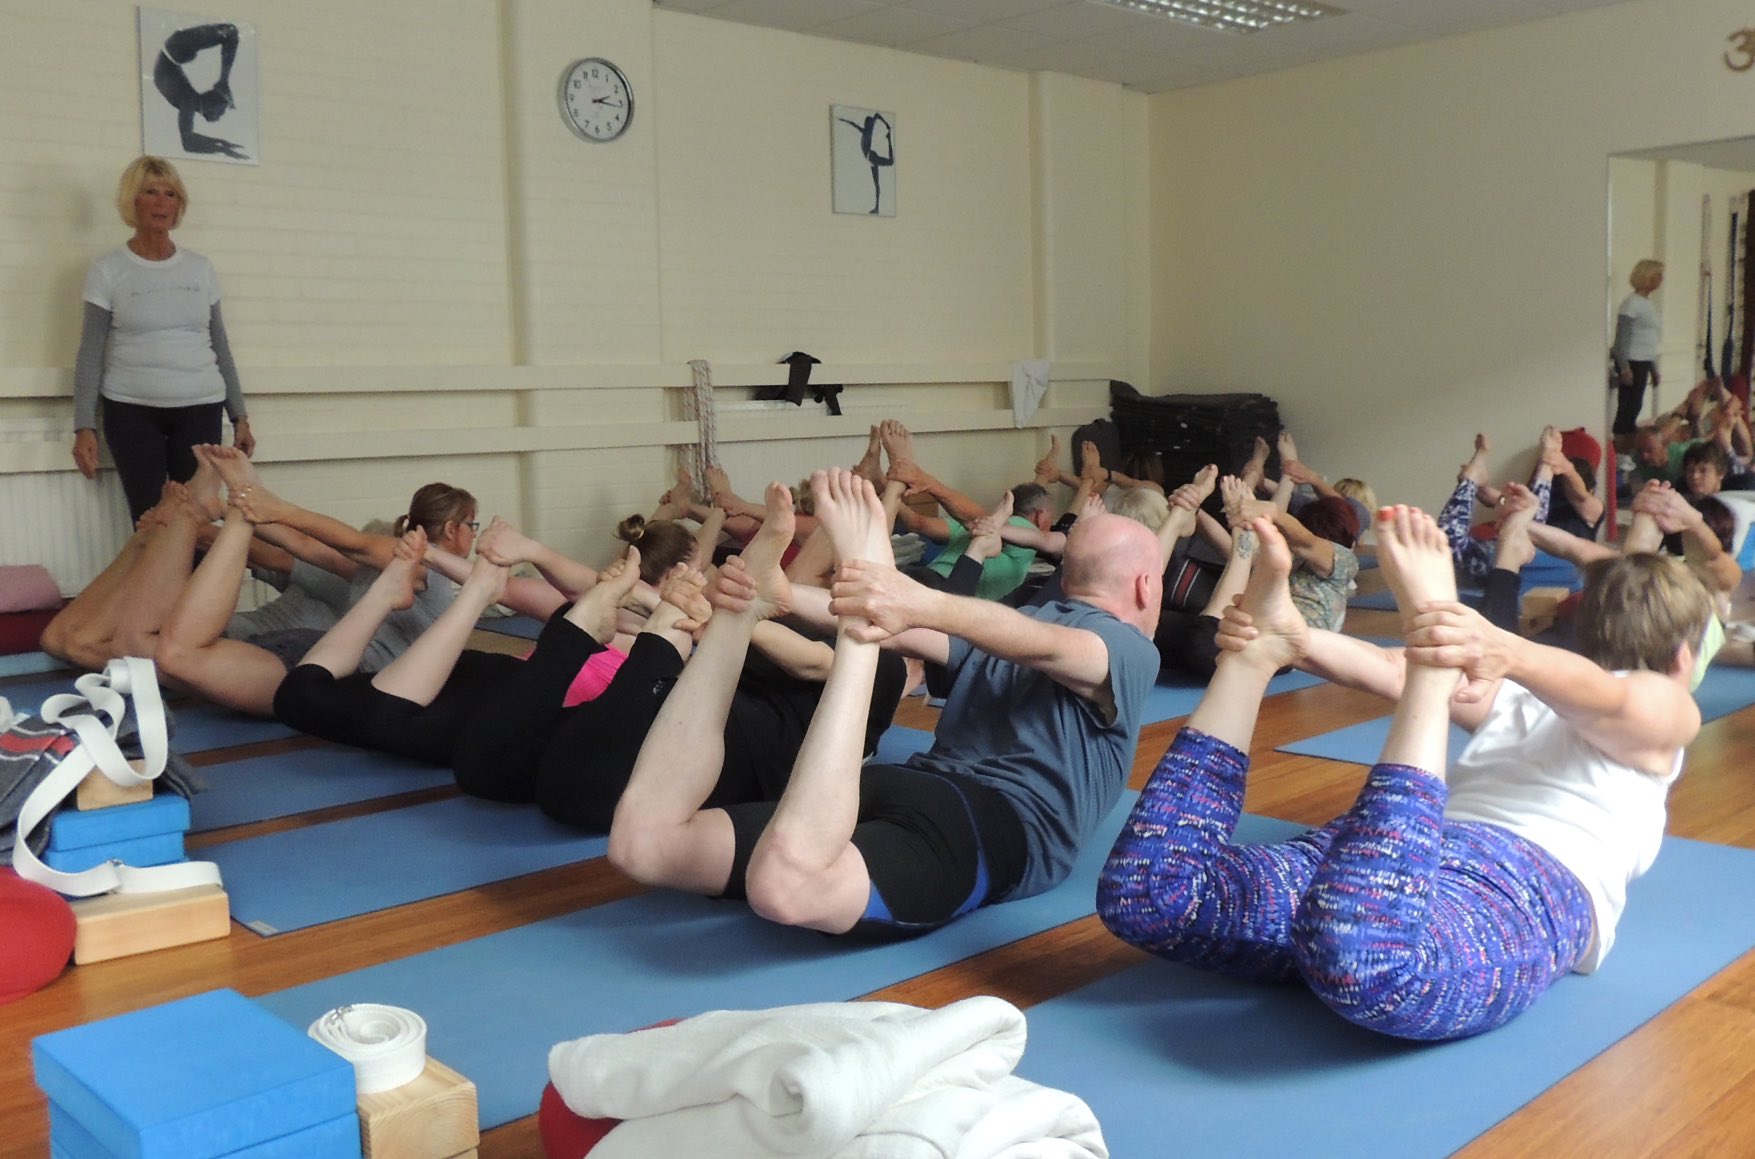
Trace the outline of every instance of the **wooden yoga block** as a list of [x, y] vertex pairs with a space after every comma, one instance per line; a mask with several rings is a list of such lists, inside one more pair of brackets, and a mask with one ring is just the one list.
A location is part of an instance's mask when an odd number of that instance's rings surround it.
[[148, 894], [111, 894], [71, 902], [77, 924], [73, 958], [76, 964], [86, 964], [228, 936], [230, 929], [229, 899], [222, 888], [213, 884]]
[[[153, 781], [146, 781], [132, 787], [119, 786], [112, 781], [100, 770], [94, 768], [76, 787], [74, 799], [76, 808], [83, 811], [144, 802], [153, 797]], [[137, 772], [143, 772], [143, 761], [137, 759], [127, 762]]]
[[480, 1139], [477, 1094], [475, 1083], [431, 1057], [419, 1077], [395, 1089], [358, 1096], [358, 1106], [362, 1151], [366, 1159], [458, 1159], [463, 1156], [474, 1156]]
[[1569, 588], [1555, 586], [1551, 587], [1533, 587], [1523, 594], [1521, 603], [1519, 629], [1521, 635], [1532, 636], [1552, 627], [1556, 620], [1559, 606], [1571, 595]]

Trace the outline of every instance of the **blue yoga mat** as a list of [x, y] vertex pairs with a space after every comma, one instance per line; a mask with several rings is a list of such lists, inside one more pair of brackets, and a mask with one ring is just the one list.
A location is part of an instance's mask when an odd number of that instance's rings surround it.
[[[172, 749], [186, 755], [213, 749], [296, 736], [296, 731], [276, 721], [251, 716], [212, 704], [196, 703], [173, 707], [168, 710], [175, 724]], [[76, 673], [66, 673], [55, 677], [0, 685], [0, 697], [6, 697], [15, 713], [35, 712], [49, 696], [76, 691], [73, 683]]]
[[312, 810], [453, 784], [452, 772], [390, 755], [340, 747], [319, 747], [306, 750], [244, 759], [204, 767], [199, 774], [208, 787], [191, 799], [191, 831], [200, 832], [297, 814]]
[[[39, 651], [0, 655], [0, 677], [50, 672], [63, 670], [65, 666], [62, 661]], [[0, 695], [6, 695], [6, 690], [0, 687]], [[67, 680], [71, 680], [73, 674], [69, 671]]]
[[1507, 1026], [1476, 1038], [1433, 1046], [1401, 1043], [1352, 1027], [1298, 986], [1258, 985], [1228, 980], [1169, 963], [1151, 962], [1029, 1010], [1029, 1045], [1018, 1074], [1081, 1095], [1096, 1112], [1113, 1155], [1165, 1154], [1437, 1157], [1451, 1154], [1683, 996], [1755, 945], [1755, 851], [1669, 838], [1651, 874], [1633, 885], [1614, 948], [1596, 975], [1563, 978], [1530, 1010]]
[[544, 625], [542, 621], [527, 615], [517, 614], [512, 616], [484, 617], [477, 621], [476, 627], [486, 631], [532, 640], [539, 636]]
[[[1207, 685], [1192, 677], [1176, 673], [1161, 674], [1148, 696], [1141, 722], [1149, 724], [1165, 721], [1190, 714], [1199, 703]], [[1303, 672], [1293, 671], [1275, 676], [1269, 683], [1265, 695], [1272, 695], [1323, 684], [1323, 679]]]
[[257, 933], [268, 936], [372, 912], [603, 855], [608, 838], [582, 833], [546, 818], [533, 806], [500, 804], [467, 798], [455, 798], [207, 847], [201, 854], [219, 865], [234, 919]]
[[1694, 694], [1704, 721], [1711, 721], [1755, 704], [1755, 668], [1741, 668], [1724, 665], [1709, 666], [1706, 676]]
[[876, 945], [770, 925], [740, 904], [665, 892], [646, 894], [264, 996], [259, 1002], [300, 1028], [344, 1003], [378, 1002], [415, 1010], [428, 1022], [428, 1053], [476, 1082], [483, 1129], [534, 1113], [547, 1078], [547, 1050], [558, 1042], [594, 1033], [625, 1031], [714, 1009], [747, 1009], [799, 1003], [847, 1000], [1092, 913], [1097, 874], [1135, 795], [1127, 794], [1087, 847], [1068, 880], [1046, 894], [981, 910], [919, 939]]
[[917, 729], [893, 725], [880, 738], [873, 761], [880, 764], [893, 765], [902, 763], [907, 757], [930, 749], [935, 734]]
[[215, 705], [203, 703], [170, 709], [176, 725], [171, 746], [176, 751], [185, 755], [241, 745], [288, 738], [300, 735], [296, 730], [275, 720], [256, 717]]
[[[1373, 766], [1377, 762], [1389, 733], [1392, 717], [1384, 716], [1313, 737], [1279, 746], [1278, 751], [1299, 755], [1312, 756]], [[1470, 733], [1452, 723], [1449, 727], [1448, 760], [1454, 762], [1470, 738]]]

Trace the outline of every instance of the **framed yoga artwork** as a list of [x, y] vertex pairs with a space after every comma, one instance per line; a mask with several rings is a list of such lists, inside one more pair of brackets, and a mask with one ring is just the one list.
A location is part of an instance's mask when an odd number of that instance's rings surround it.
[[192, 159], [254, 165], [259, 163], [259, 57], [255, 30], [248, 25], [141, 7], [138, 16], [143, 152], [177, 161]]
[[830, 111], [833, 212], [888, 217], [896, 216], [895, 113], [843, 105], [832, 105]]

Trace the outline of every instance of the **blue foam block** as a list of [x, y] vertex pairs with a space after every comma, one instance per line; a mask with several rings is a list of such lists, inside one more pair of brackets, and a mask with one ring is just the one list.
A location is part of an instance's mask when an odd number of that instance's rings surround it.
[[170, 864], [184, 860], [185, 855], [183, 831], [175, 831], [63, 850], [48, 849], [41, 859], [49, 868], [62, 872], [79, 872], [113, 859], [135, 868]]
[[490, 632], [532, 640], [538, 639], [545, 622], [527, 615], [518, 614], [513, 616], [484, 617], [477, 621], [476, 627]]
[[[1389, 733], [1392, 717], [1386, 716], [1280, 746], [1278, 751], [1299, 755], [1312, 756], [1373, 766], [1378, 760]], [[1470, 733], [1452, 723], [1449, 727], [1448, 744], [1448, 760], [1454, 763], [1470, 738]]]
[[[343, 1002], [382, 1002], [416, 1010], [429, 1024], [429, 1052], [475, 1080], [484, 1129], [534, 1113], [547, 1078], [547, 1050], [557, 1042], [593, 1033], [620, 1032], [707, 1011], [850, 999], [1093, 913], [1096, 876], [1136, 795], [1127, 793], [1088, 843], [1067, 881], [1045, 894], [980, 910], [918, 939], [877, 945], [772, 925], [752, 915], [745, 905], [667, 892], [653, 892], [264, 996], [262, 1003], [300, 1027]], [[1299, 827], [1247, 819], [1276, 835]]]
[[348, 1062], [233, 990], [218, 990], [36, 1038], [31, 1046], [37, 1082], [51, 1101], [79, 1122], [101, 1148], [127, 1159], [211, 1159], [355, 1114], [354, 1070]]
[[[358, 1113], [340, 1117], [270, 1140], [226, 1153], [223, 1159], [357, 1159], [362, 1154]], [[108, 1150], [67, 1111], [50, 1102], [49, 1110], [51, 1155], [71, 1159], [117, 1159], [116, 1153]]]
[[87, 811], [65, 808], [58, 810], [51, 819], [48, 850], [68, 850], [135, 838], [170, 833], [184, 833], [190, 827], [190, 807], [187, 799], [175, 793], [163, 792], [147, 801]]
[[533, 807], [455, 798], [221, 844], [202, 850], [222, 871], [234, 919], [265, 936], [337, 920], [601, 856], [607, 848], [607, 837], [583, 833], [548, 819]]
[[452, 772], [391, 755], [337, 746], [327, 746], [249, 758], [206, 766], [199, 771], [208, 787], [191, 801], [191, 831], [200, 832], [306, 812], [312, 810], [453, 784]]
[[1029, 1010], [1029, 1044], [1018, 1074], [1081, 1095], [1095, 1111], [1113, 1155], [1163, 1155], [1170, 1140], [1178, 1154], [1437, 1157], [1451, 1154], [1696, 987], [1755, 945], [1755, 852], [1671, 837], [1650, 874], [1633, 885], [1614, 948], [1596, 975], [1564, 977], [1531, 1009], [1506, 1027], [1472, 1039], [1427, 1046], [1396, 1041], [1352, 1027], [1298, 985], [1255, 985], [1154, 961]]

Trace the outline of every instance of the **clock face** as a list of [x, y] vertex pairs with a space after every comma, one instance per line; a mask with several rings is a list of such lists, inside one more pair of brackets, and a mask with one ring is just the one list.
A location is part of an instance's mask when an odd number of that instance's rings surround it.
[[584, 58], [571, 65], [562, 73], [558, 95], [561, 114], [568, 127], [577, 135], [586, 141], [605, 142], [616, 139], [627, 130], [633, 114], [633, 95], [627, 79], [617, 66], [601, 58]]

